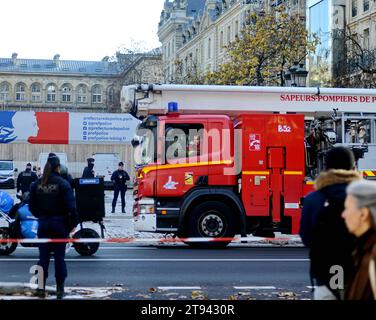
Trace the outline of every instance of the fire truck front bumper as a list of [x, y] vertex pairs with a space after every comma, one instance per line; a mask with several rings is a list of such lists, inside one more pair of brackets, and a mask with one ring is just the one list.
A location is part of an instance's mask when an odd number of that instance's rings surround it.
[[135, 231], [150, 232], [156, 232], [157, 230], [156, 225], [157, 227], [157, 219], [156, 214], [141, 214], [136, 217], [134, 217], [134, 227]]
[[135, 231], [153, 232], [157, 232], [157, 217], [155, 207], [155, 203], [154, 199], [148, 198], [144, 198], [135, 203], [134, 208], [134, 225]]

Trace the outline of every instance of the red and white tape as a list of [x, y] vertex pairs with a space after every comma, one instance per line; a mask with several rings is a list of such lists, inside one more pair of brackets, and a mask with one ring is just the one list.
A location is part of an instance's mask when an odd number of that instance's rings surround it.
[[7, 243], [24, 243], [29, 244], [52, 243], [171, 243], [194, 242], [230, 242], [234, 243], [239, 242], [250, 242], [260, 240], [264, 240], [273, 242], [276, 241], [289, 241], [289, 238], [265, 238], [245, 237], [223, 238], [158, 238], [139, 238], [129, 237], [127, 238], [81, 238], [73, 239], [75, 238], [59, 239], [47, 239], [43, 238], [37, 239], [0, 239], [0, 244]]

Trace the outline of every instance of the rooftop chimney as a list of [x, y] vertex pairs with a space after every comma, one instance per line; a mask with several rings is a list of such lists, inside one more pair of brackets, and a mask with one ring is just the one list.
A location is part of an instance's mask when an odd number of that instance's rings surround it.
[[103, 64], [105, 69], [108, 69], [109, 65], [109, 56], [105, 56], [102, 60]]
[[60, 60], [60, 56], [59, 54], [55, 54], [53, 58], [54, 63], [56, 67], [60, 68], [60, 62], [59, 58]]
[[13, 65], [17, 65], [17, 61], [18, 63], [17, 58], [18, 54], [17, 53], [13, 53], [12, 56], [12, 63]]

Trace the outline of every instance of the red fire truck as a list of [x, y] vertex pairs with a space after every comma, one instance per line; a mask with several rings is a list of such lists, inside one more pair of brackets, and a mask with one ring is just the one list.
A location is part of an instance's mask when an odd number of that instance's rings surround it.
[[[134, 85], [123, 87], [121, 98], [122, 108], [142, 120], [133, 143], [135, 148], [138, 168], [134, 186], [134, 201], [133, 214], [137, 230], [164, 233], [173, 233], [180, 237], [199, 238], [230, 238], [237, 234], [270, 234], [276, 231], [289, 234], [297, 234], [299, 229], [302, 199], [313, 187], [313, 180], [324, 165], [325, 153], [334, 145], [341, 144], [353, 149], [356, 156], [358, 168], [371, 178], [375, 176], [376, 170], [376, 90], [307, 88], [180, 85]], [[214, 241], [215, 245], [226, 245], [229, 241]]]

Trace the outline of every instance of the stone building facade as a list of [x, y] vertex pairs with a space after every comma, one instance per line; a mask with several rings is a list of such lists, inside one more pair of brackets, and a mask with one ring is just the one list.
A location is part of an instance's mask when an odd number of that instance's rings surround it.
[[179, 73], [184, 72], [204, 72], [217, 70], [227, 57], [224, 46], [233, 41], [247, 21], [248, 16], [252, 12], [260, 13], [269, 11], [274, 7], [284, 4], [291, 8], [292, 12], [297, 13], [304, 19], [305, 13], [305, 0], [189, 0], [176, 0], [172, 1], [166, 0], [161, 15], [158, 32], [159, 39], [162, 44], [162, 52], [165, 82], [179, 82]]
[[11, 58], [0, 58], [0, 110], [27, 110], [64, 111], [99, 112], [114, 112], [119, 111], [120, 91], [122, 83], [122, 71], [117, 63], [110, 63], [106, 57], [101, 61], [74, 61], [60, 60], [60, 55], [55, 55], [52, 60], [30, 59], [20, 59], [15, 52]]
[[[52, 60], [32, 59], [22, 59], [15, 53], [9, 58], [0, 58], [0, 111], [10, 110], [15, 111], [56, 111], [109, 113], [120, 112], [120, 92], [123, 85], [131, 83], [161, 82], [162, 69], [160, 52], [156, 50], [152, 53], [135, 55], [131, 60], [117, 53], [117, 61], [113, 62], [107, 56], [100, 61], [75, 61], [61, 60], [59, 55], [55, 55]], [[63, 152], [67, 154], [70, 170], [74, 177], [79, 177], [86, 163], [86, 158], [94, 153], [117, 153], [124, 162], [128, 171], [132, 174], [134, 173], [134, 162], [131, 144], [43, 145], [36, 145], [13, 143], [11, 144], [0, 144], [0, 159], [11, 159], [19, 170], [23, 170], [27, 162], [38, 165], [37, 160], [40, 152]]]
[[161, 60], [161, 53], [160, 49], [157, 49], [150, 53], [135, 56], [132, 61], [124, 71], [122, 75], [122, 79], [123, 85], [133, 84], [148, 83], [163, 83], [163, 70]]

